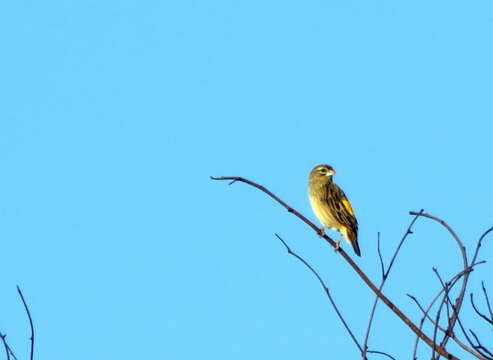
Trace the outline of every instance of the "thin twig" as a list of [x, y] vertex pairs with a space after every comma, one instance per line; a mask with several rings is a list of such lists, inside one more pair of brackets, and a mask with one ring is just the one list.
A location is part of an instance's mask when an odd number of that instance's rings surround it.
[[476, 306], [473, 299], [473, 293], [470, 293], [470, 301], [475, 312], [482, 318], [489, 323], [493, 325], [493, 320], [490, 319], [479, 311]]
[[385, 279], [385, 270], [384, 263], [381, 251], [380, 240], [380, 232], [378, 232], [377, 235], [377, 251], [381, 268], [382, 281], [386, 280]]
[[482, 288], [485, 298], [488, 310], [489, 310], [490, 318], [492, 321], [493, 319], [493, 314], [492, 309], [490, 303], [490, 302], [487, 291], [484, 284], [484, 281], [482, 281], [481, 284], [482, 284]]
[[[481, 261], [476, 263], [472, 263], [468, 268], [459, 272], [451, 278], [448, 282], [450, 285], [451, 290], [456, 284], [465, 274], [473, 271], [475, 266], [486, 263], [485, 261]], [[439, 299], [441, 295], [444, 291], [443, 286], [433, 299], [427, 308], [423, 316], [420, 320], [419, 329], [422, 330], [426, 317], [427, 319], [428, 314], [435, 303]], [[416, 356], [420, 337], [416, 335], [416, 338], [413, 349], [413, 359], [416, 359]], [[431, 323], [435, 324], [434, 322]]]
[[486, 352], [489, 356], [487, 356], [487, 358], [491, 360], [493, 358], [489, 357], [492, 356], [493, 356], [493, 353], [483, 346], [479, 340], [478, 336], [470, 329], [469, 330], [475, 339], [478, 345], [474, 346], [476, 350]]
[[6, 340], [6, 337], [7, 335], [0, 332], [0, 337], [4, 346], [4, 347], [6, 354], [7, 360], [11, 359], [9, 358], [11, 357], [15, 360], [17, 360], [17, 358], [13, 352], [11, 348], [8, 344]]
[[[436, 346], [429, 337], [422, 332], [411, 320], [382, 293], [378, 289], [369, 279], [366, 275], [356, 264], [348, 254], [341, 247], [337, 246], [335, 241], [325, 234], [322, 237], [339, 253], [365, 283], [400, 319], [418, 336], [429, 346], [432, 347]], [[220, 181], [229, 180], [235, 182], [239, 181], [245, 183], [258, 189], [265, 193], [305, 223], [312, 228], [317, 235], [319, 235], [319, 230], [317, 226], [263, 186], [241, 177], [224, 176], [226, 177], [211, 177], [212, 180]], [[444, 348], [438, 345], [437, 349], [438, 353], [449, 360], [457, 360], [459, 359], [449, 352]]]
[[321, 278], [317, 272], [309, 263], [296, 253], [292, 251], [285, 241], [276, 233], [275, 235], [282, 243], [286, 249], [288, 253], [293, 256], [305, 265], [316, 277], [322, 286], [327, 296], [337, 315], [348, 333], [355, 344], [358, 348], [360, 352], [362, 352], [362, 348], [347, 323], [343, 317], [331, 295], [329, 290], [322, 278]]
[[[468, 269], [468, 261], [465, 247], [460, 239], [450, 226], [443, 220], [429, 214], [423, 213], [419, 214], [415, 213], [410, 214], [426, 217], [433, 220], [437, 222], [441, 225], [449, 232], [456, 242], [458, 246], [462, 256], [463, 264], [463, 269]], [[456, 297], [455, 306], [457, 314], [458, 315], [461, 309], [466, 290], [469, 277], [469, 273], [464, 275], [461, 289], [457, 298]], [[447, 343], [448, 339], [450, 333], [452, 333], [457, 320], [455, 312], [448, 316], [448, 330], [445, 334], [439, 346], [445, 347]], [[474, 263], [475, 259], [471, 262]]]
[[[451, 289], [449, 286], [450, 285], [448, 282], [444, 282], [440, 275], [439, 276], [438, 270], [434, 267], [433, 266], [432, 270], [436, 275], [441, 285], [444, 290], [444, 294], [442, 302], [445, 304], [447, 312], [447, 319], [450, 319], [450, 305], [454, 306], [450, 300], [449, 293]], [[445, 334], [447, 331], [446, 329]]]
[[30, 342], [31, 340], [30, 359], [31, 360], [33, 360], [34, 353], [34, 349], [35, 335], [33, 323], [30, 311], [28, 307], [22, 292], [19, 286], [17, 286], [17, 290], [20, 297], [23, 303], [26, 312], [28, 316], [30, 325], [31, 333]]
[[493, 227], [491, 227], [482, 234], [477, 243], [474, 255], [473, 256], [471, 263], [474, 263], [476, 260], [479, 253], [479, 249], [481, 248], [482, 244], [482, 242], [487, 235], [491, 232], [493, 231]]
[[[465, 344], [453, 334], [452, 333], [451, 339], [455, 342], [466, 351], [470, 353], [478, 358], [482, 360], [488, 360], [475, 350]], [[422, 312], [426, 318], [427, 319], [442, 332], [445, 333], [446, 329], [445, 329], [438, 324], [436, 324], [434, 320], [430, 317], [423, 307], [415, 297], [409, 294], [406, 295], [411, 298]]]
[[440, 330], [443, 332], [447, 331], [432, 319], [428, 313], [423, 307], [417, 299], [416, 297], [410, 294], [406, 294], [408, 297], [412, 299], [421, 311], [424, 317]]
[[370, 353], [382, 355], [387, 357], [393, 360], [397, 360], [394, 357], [389, 354], [385, 352], [378, 351], [372, 350], [367, 350], [367, 353]]
[[[381, 255], [380, 244], [380, 233], [378, 233], [377, 245], [377, 249], [380, 261], [382, 273], [382, 279], [380, 285], [378, 289], [381, 292], [395, 261], [398, 254], [404, 242], [408, 235], [412, 234], [412, 227], [417, 220], [420, 215], [416, 215], [411, 222], [408, 227], [405, 233], [401, 239], [395, 251], [389, 264], [387, 269], [384, 271], [383, 259]], [[375, 299], [371, 310], [367, 328], [365, 336], [364, 345], [364, 351], [362, 355], [362, 359], [365, 359], [366, 351], [368, 347], [368, 343], [372, 325], [378, 302], [379, 297], [375, 295]], [[424, 209], [421, 209], [419, 214], [423, 213]]]
[[10, 356], [9, 347], [5, 339], [6, 335], [5, 335], [0, 332], [0, 337], [2, 340], [4, 347], [6, 355], [7, 360], [10, 360]]
[[[454, 313], [460, 328], [466, 339], [473, 348], [480, 354], [479, 358], [484, 359], [488, 356], [481, 350], [488, 350], [481, 347], [481, 348], [476, 347], [468, 336], [457, 311], [454, 305], [448, 295], [449, 283], [444, 283], [435, 267], [433, 270], [439, 279], [443, 289], [445, 293], [443, 302], [447, 302], [451, 304], [450, 305]], [[446, 334], [451, 338], [455, 337], [454, 333]], [[448, 330], [450, 328], [447, 328], [447, 332]]]
[[[440, 304], [439, 308], [437, 312], [435, 323], [433, 335], [433, 340], [436, 345], [436, 340], [441, 312], [444, 304], [446, 304], [447, 310], [447, 319], [449, 319], [449, 309], [448, 311], [449, 298], [448, 294], [450, 289], [449, 290], [449, 285], [448, 283], [444, 283], [436, 268], [432, 268], [433, 271], [436, 275], [441, 284], [441, 286], [444, 290], [444, 294], [443, 299]], [[435, 348], [433, 348], [431, 360], [435, 359]], [[448, 335], [447, 332], [449, 328], [449, 326], [445, 332], [446, 335]]]

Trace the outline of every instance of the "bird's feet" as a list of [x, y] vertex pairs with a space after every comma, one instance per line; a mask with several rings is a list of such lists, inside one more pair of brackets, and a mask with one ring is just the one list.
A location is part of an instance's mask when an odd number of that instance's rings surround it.
[[321, 238], [322, 237], [326, 234], [325, 233], [324, 227], [322, 227], [318, 229], [318, 234]]
[[335, 252], [338, 252], [340, 247], [340, 243], [341, 241], [339, 240], [337, 241], [336, 241], [334, 249]]
[[339, 238], [336, 242], [335, 244], [334, 251], [337, 252], [339, 251], [341, 240], [341, 238]]

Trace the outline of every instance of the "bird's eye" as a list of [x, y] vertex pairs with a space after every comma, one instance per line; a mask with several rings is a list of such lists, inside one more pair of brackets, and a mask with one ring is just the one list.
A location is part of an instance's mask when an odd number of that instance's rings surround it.
[[328, 171], [324, 168], [322, 168], [318, 171], [322, 174], [326, 174], [327, 172]]

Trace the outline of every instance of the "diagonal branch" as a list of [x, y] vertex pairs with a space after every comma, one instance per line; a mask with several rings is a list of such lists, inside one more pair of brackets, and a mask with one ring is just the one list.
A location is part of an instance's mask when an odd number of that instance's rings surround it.
[[[458, 360], [458, 358], [451, 354], [443, 346], [438, 346], [426, 335], [397, 307], [382, 293], [378, 289], [369, 279], [366, 275], [356, 264], [352, 259], [342, 248], [337, 246], [333, 239], [326, 235], [322, 236], [345, 260], [365, 283], [405, 324], [430, 347], [436, 347], [437, 352], [442, 356], [450, 360]], [[221, 181], [229, 180], [231, 183], [242, 182], [254, 187], [262, 191], [272, 198], [291, 213], [295, 215], [313, 229], [319, 235], [319, 230], [316, 225], [291, 207], [271, 192], [266, 188], [247, 179], [240, 177], [224, 176], [226, 177], [211, 177], [212, 180]]]
[[337, 315], [341, 321], [346, 330], [355, 344], [358, 348], [361, 353], [363, 351], [361, 346], [352, 332], [342, 315], [334, 301], [332, 297], [328, 288], [325, 283], [314, 268], [305, 260], [300, 256], [291, 250], [291, 249], [283, 239], [277, 234], [274, 235], [282, 242], [288, 253], [293, 256], [305, 265], [316, 277], [322, 286], [327, 296]]

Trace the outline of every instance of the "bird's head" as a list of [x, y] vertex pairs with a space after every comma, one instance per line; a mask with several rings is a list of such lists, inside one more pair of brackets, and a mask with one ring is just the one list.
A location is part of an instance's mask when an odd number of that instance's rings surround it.
[[323, 182], [328, 182], [332, 181], [332, 176], [336, 173], [334, 169], [329, 165], [319, 165], [315, 167], [314, 167], [310, 174], [310, 181]]

